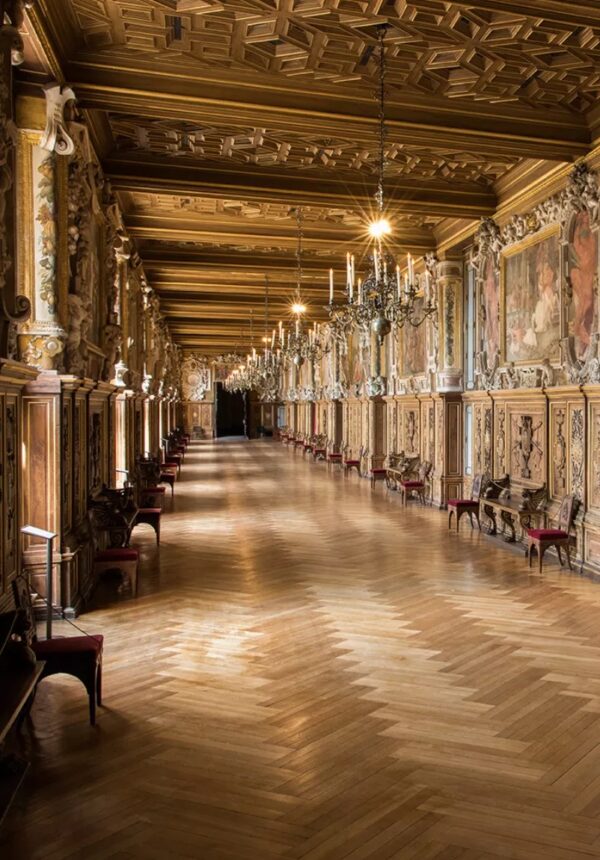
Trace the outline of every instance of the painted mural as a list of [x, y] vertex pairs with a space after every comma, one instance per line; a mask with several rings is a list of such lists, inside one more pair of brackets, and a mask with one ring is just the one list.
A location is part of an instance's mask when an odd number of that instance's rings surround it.
[[[402, 376], [412, 376], [424, 374], [427, 370], [427, 326], [423, 325], [415, 327], [408, 324], [403, 327], [401, 338], [401, 370]], [[417, 298], [415, 301], [417, 319], [420, 315], [421, 307], [423, 302], [423, 298]]]
[[497, 270], [493, 258], [490, 254], [485, 265], [482, 296], [483, 312], [482, 335], [481, 339], [485, 346], [490, 361], [498, 353], [500, 344], [499, 329], [499, 284]]
[[569, 248], [569, 273], [571, 289], [571, 297], [569, 311], [569, 333], [573, 338], [577, 357], [583, 357], [589, 345], [596, 316], [596, 285], [598, 273], [598, 233], [591, 229], [589, 212], [583, 211], [578, 214], [574, 220]]
[[504, 356], [507, 362], [529, 362], [555, 358], [559, 352], [560, 332], [560, 277], [558, 232], [554, 233], [509, 253], [502, 260], [504, 310]]

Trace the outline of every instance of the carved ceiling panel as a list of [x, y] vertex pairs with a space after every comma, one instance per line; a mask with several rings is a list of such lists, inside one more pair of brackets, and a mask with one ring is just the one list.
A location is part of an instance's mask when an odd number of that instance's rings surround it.
[[520, 102], [527, 105], [565, 106], [583, 112], [595, 103], [600, 93], [600, 26], [581, 26], [577, 1], [573, 0], [573, 22], [568, 24], [568, 12], [560, 17], [550, 12], [530, 10], [526, 4], [497, 3], [504, 11], [486, 10], [481, 3], [440, 0], [399, 0], [389, 4], [377, 0], [125, 0], [74, 0], [73, 5], [87, 50], [99, 50], [130, 61], [136, 54], [170, 67], [192, 63], [234, 71], [242, 69], [322, 83], [355, 85], [373, 80], [375, 24], [388, 21], [389, 84], [404, 91], [474, 102]]
[[[191, 124], [168, 120], [156, 120], [114, 114], [109, 117], [117, 148], [121, 151], [141, 151], [154, 154], [214, 161], [222, 159], [243, 165], [286, 166], [302, 170], [314, 168], [341, 171], [365, 171], [373, 175], [377, 168], [376, 141], [370, 149], [349, 140], [316, 138], [309, 133], [303, 135], [257, 127], [244, 129], [236, 127], [198, 127]], [[437, 147], [427, 148], [392, 142], [386, 148], [386, 172], [391, 177], [409, 176], [416, 179], [469, 182], [489, 185], [519, 161], [517, 156], [491, 160], [478, 154]]]
[[[121, 192], [120, 197], [127, 214], [152, 213], [159, 215], [190, 214], [203, 218], [233, 217], [262, 223], [289, 221], [292, 225], [296, 224], [296, 209], [295, 205], [233, 199], [222, 199], [195, 197], [181, 195], [138, 192]], [[304, 223], [359, 228], [364, 228], [364, 217], [358, 212], [341, 208], [321, 207], [302, 207], [302, 218]], [[394, 214], [394, 223], [403, 226], [419, 228], [434, 226], [440, 219], [433, 216], [410, 214]]]

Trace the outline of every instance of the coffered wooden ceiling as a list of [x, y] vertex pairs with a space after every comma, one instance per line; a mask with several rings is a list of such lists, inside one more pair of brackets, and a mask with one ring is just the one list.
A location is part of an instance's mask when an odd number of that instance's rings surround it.
[[[267, 276], [275, 320], [284, 313], [295, 278], [296, 209], [303, 208], [306, 292], [313, 314], [322, 318], [329, 265], [340, 268], [345, 252], [360, 247], [375, 188], [377, 109], [375, 98], [377, 26], [386, 22], [388, 123], [386, 146], [387, 198], [399, 245], [419, 255], [435, 247], [437, 237], [454, 218], [466, 224], [496, 211], [499, 186], [512, 174], [526, 176], [533, 162], [568, 163], [589, 153], [600, 133], [600, 1], [590, 0], [486, 0], [222, 0], [37, 0], [30, 19], [39, 40], [51, 50], [55, 72], [72, 86], [93, 125], [95, 139], [153, 283], [160, 293], [174, 333], [183, 346], [222, 351], [246, 341], [250, 311], [259, 319]], [[23, 72], [24, 85], [34, 86], [40, 75], [32, 68]]]

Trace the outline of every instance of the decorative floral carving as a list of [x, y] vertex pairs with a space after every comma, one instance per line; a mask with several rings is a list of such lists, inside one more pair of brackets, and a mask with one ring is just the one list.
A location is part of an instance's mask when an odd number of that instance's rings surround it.
[[567, 445], [564, 426], [566, 418], [565, 408], [560, 408], [555, 410], [554, 414], [555, 418], [554, 462], [554, 492], [564, 493], [567, 483]]
[[584, 417], [583, 410], [579, 408], [572, 410], [571, 417], [571, 448], [570, 452], [571, 470], [571, 490], [579, 499], [583, 499], [584, 489], [585, 454]]

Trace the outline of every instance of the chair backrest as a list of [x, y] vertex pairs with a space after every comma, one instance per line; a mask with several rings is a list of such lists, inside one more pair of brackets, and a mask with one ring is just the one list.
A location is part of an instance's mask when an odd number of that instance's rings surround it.
[[107, 534], [111, 547], [120, 548], [127, 547], [130, 535], [130, 528], [124, 513], [113, 506], [110, 501], [91, 499], [88, 508], [88, 522], [94, 550], [100, 549], [100, 543], [99, 538], [100, 534]]
[[557, 520], [558, 528], [563, 530], [569, 532], [576, 516], [579, 506], [579, 499], [573, 494], [568, 494], [563, 497], [559, 511]]
[[18, 574], [12, 582], [12, 588], [15, 607], [21, 615], [21, 627], [20, 634], [29, 646], [37, 640], [36, 627], [29, 583], [28, 578], [23, 574]]
[[474, 476], [472, 486], [471, 499], [476, 500], [480, 498], [483, 480], [483, 475], [478, 473]]
[[434, 465], [429, 461], [423, 461], [420, 465], [418, 471], [418, 475], [420, 480], [424, 482], [428, 479]]

